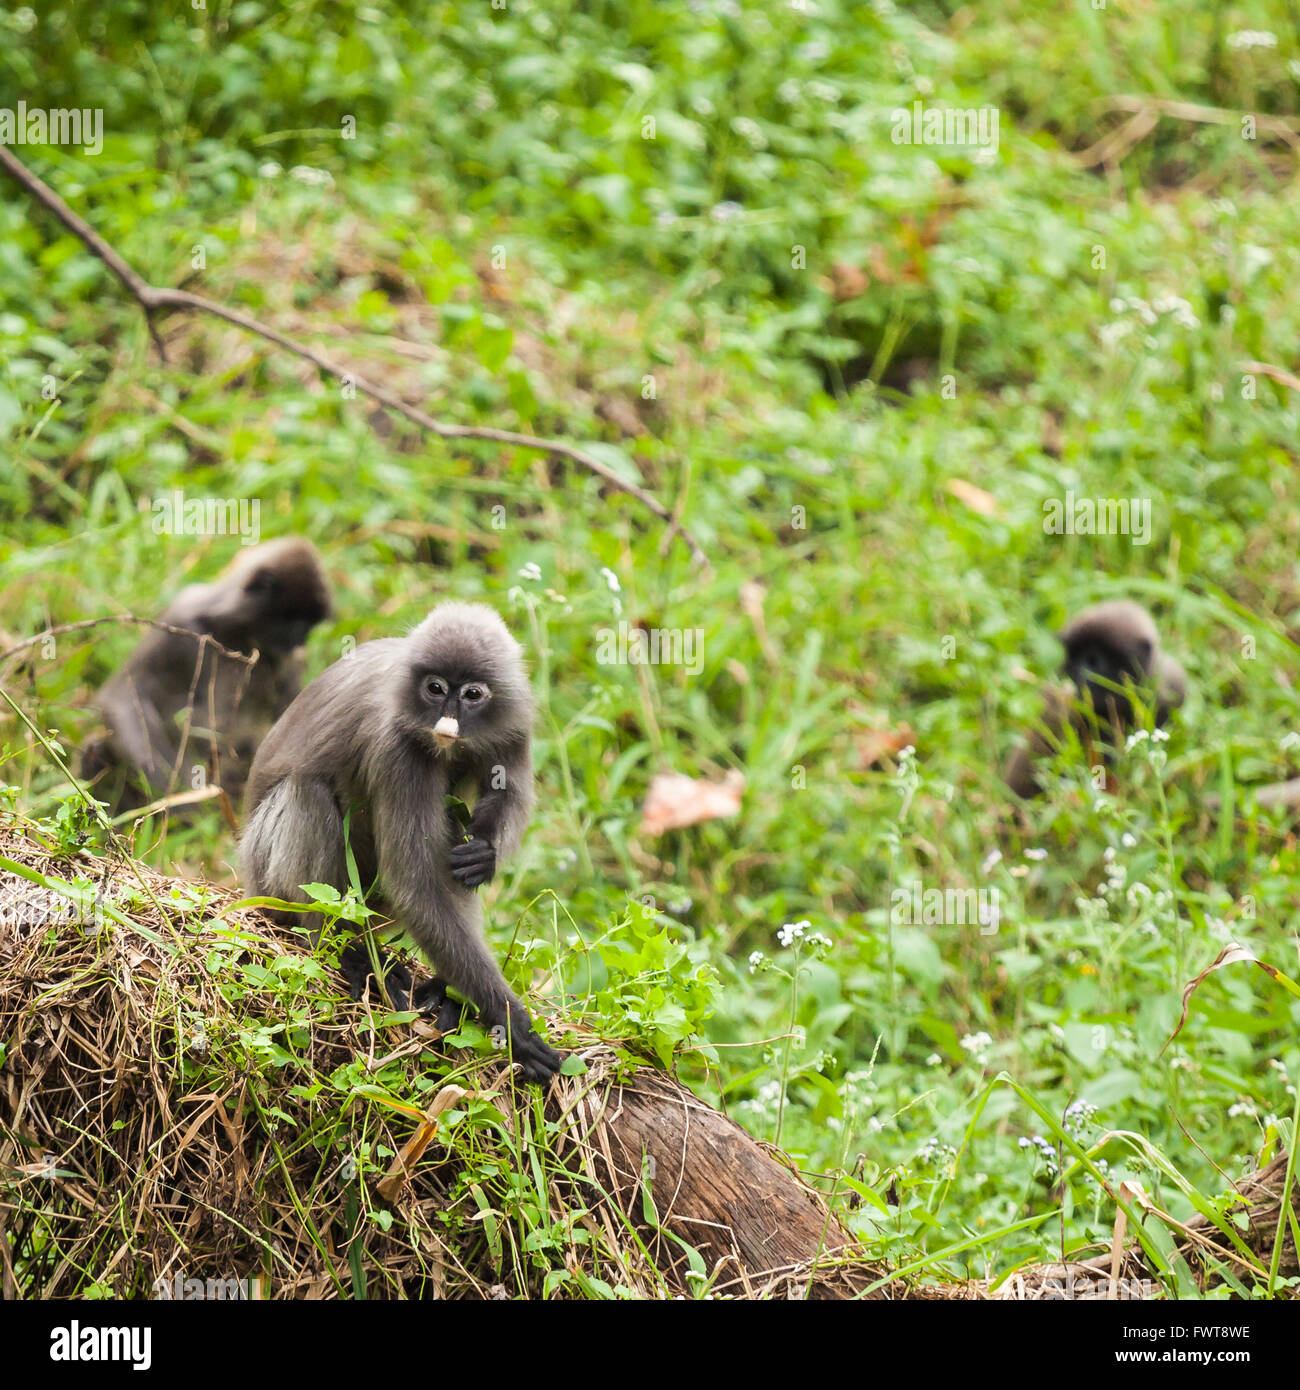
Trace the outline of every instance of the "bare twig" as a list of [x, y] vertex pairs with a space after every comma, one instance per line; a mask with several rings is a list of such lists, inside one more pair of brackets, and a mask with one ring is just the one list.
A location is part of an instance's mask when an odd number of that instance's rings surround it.
[[445, 424], [404, 401], [399, 396], [333, 363], [319, 352], [241, 312], [189, 291], [149, 285], [101, 236], [6, 148], [0, 145], [0, 169], [4, 170], [98, 257], [142, 307], [155, 344], [164, 363], [167, 359], [155, 322], [156, 315], [172, 310], [191, 310], [206, 313], [263, 338], [315, 365], [319, 370], [342, 381], [424, 429], [440, 437], [485, 440], [564, 457], [590, 470], [612, 487], [629, 494], [668, 525], [669, 534], [678, 534], [704, 569], [710, 568], [708, 558], [696, 539], [659, 500], [639, 485], [621, 477], [614, 469], [586, 451], [568, 443], [490, 427]]
[[1300, 377], [1280, 367], [1260, 361], [1245, 361], [1238, 364], [1238, 369], [1243, 372], [1251, 374], [1263, 375], [1280, 384], [1296, 391], [1300, 391]]
[[1158, 124], [1158, 114], [1144, 107], [1116, 130], [1110, 132], [1086, 150], [1074, 156], [1084, 169], [1100, 164], [1115, 166]]
[[1111, 109], [1138, 113], [1150, 112], [1176, 119], [1205, 124], [1238, 125], [1248, 115], [1254, 120], [1256, 131], [1282, 139], [1293, 149], [1300, 148], [1300, 122], [1291, 119], [1225, 108], [1214, 107], [1182, 101], [1157, 98], [1139, 94], [1116, 94], [1103, 99], [1103, 104]]
[[178, 635], [194, 637], [202, 647], [209, 646], [221, 655], [241, 662], [250, 667], [258, 660], [257, 654], [244, 654], [226, 648], [209, 634], [204, 634], [156, 620], [137, 617], [133, 615], [113, 615], [53, 626], [21, 641], [0, 653], [0, 664], [26, 649], [39, 643], [50, 637], [110, 624], [132, 624], [151, 627]]

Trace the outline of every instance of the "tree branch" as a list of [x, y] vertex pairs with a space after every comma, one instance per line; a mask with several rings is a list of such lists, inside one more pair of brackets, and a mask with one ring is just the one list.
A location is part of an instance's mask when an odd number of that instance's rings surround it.
[[178, 635], [194, 637], [203, 648], [209, 646], [222, 655], [252, 667], [258, 659], [256, 654], [249, 655], [228, 649], [208, 633], [200, 633], [157, 620], [140, 618], [133, 615], [111, 615], [94, 619], [82, 620], [50, 627], [13, 645], [0, 653], [0, 665], [20, 652], [37, 644], [49, 637], [92, 628], [107, 624], [133, 624], [150, 627]]
[[172, 310], [190, 310], [209, 314], [268, 341], [308, 361], [329, 376], [352, 383], [357, 390], [424, 429], [442, 438], [479, 439], [538, 451], [566, 458], [588, 469], [612, 487], [634, 497], [667, 525], [669, 535], [678, 534], [705, 571], [711, 568], [708, 557], [694, 536], [657, 498], [636, 483], [626, 480], [597, 457], [569, 443], [483, 426], [452, 425], [441, 422], [382, 387], [340, 367], [314, 349], [266, 325], [251, 316], [189, 291], [149, 285], [101, 236], [5, 147], [0, 145], [0, 169], [4, 170], [101, 260], [143, 308], [152, 338], [164, 363], [168, 359], [156, 326], [156, 315]]

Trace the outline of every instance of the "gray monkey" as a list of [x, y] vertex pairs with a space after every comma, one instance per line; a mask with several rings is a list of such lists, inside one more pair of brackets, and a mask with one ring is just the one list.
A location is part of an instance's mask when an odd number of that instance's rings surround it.
[[[188, 758], [205, 761], [236, 803], [243, 792], [257, 743], [302, 688], [303, 661], [300, 649], [311, 629], [331, 614], [331, 595], [315, 548], [303, 538], [287, 537], [242, 550], [225, 572], [214, 581], [185, 587], [162, 614], [160, 621], [182, 631], [150, 630], [122, 668], [101, 688], [96, 701], [108, 727], [107, 734], [87, 742], [82, 759], [82, 776], [96, 782], [96, 795], [117, 810], [132, 810], [169, 791], [178, 763]], [[207, 634], [229, 651], [259, 655], [252, 668], [200, 641]], [[178, 717], [189, 708], [191, 747], [182, 748]]]
[[[394, 1006], [439, 1009], [439, 1024], [446, 1022], [445, 988], [453, 985], [478, 1008], [485, 1024], [507, 1039], [526, 1080], [543, 1082], [559, 1068], [561, 1056], [539, 1036], [483, 940], [481, 907], [473, 890], [493, 876], [498, 861], [518, 849], [534, 800], [531, 738], [534, 704], [521, 649], [494, 610], [478, 604], [449, 603], [439, 606], [407, 636], [366, 642], [310, 683], [271, 730], [257, 753], [250, 777], [240, 855], [242, 876], [249, 893], [305, 902], [300, 885], [317, 882], [348, 888], [343, 819], [349, 811], [348, 840], [370, 905], [396, 918], [410, 931], [440, 977], [411, 997], [409, 973], [398, 965], [383, 971]], [[445, 799], [460, 783], [472, 783], [478, 794], [466, 836]], [[359, 998], [370, 970], [363, 952], [355, 946], [345, 952], [344, 971]], [[319, 915], [307, 915], [307, 926], [318, 927]]]

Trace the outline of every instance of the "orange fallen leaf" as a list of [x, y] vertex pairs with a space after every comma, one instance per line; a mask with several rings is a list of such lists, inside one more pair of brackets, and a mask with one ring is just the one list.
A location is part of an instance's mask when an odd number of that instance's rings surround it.
[[916, 733], [908, 726], [904, 725], [896, 729], [865, 729], [855, 736], [859, 770], [867, 770], [888, 755], [897, 753], [905, 746], [916, 746]]
[[395, 1157], [383, 1179], [377, 1185], [377, 1192], [385, 1202], [393, 1203], [409, 1179], [414, 1168], [437, 1133], [439, 1125], [438, 1117], [455, 1103], [471, 1093], [457, 1085], [447, 1085], [441, 1089], [416, 1130]]
[[947, 481], [946, 486], [947, 490], [970, 509], [980, 515], [990, 517], [997, 514], [998, 504], [995, 497], [983, 489], [961, 478], [952, 478]]
[[717, 783], [678, 773], [658, 773], [651, 779], [643, 809], [641, 834], [656, 835], [706, 821], [736, 815], [739, 811], [745, 780], [743, 774], [733, 768]]

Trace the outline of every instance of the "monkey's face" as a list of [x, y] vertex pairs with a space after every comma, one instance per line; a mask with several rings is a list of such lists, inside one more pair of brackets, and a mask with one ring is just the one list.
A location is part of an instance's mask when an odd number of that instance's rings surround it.
[[273, 657], [288, 655], [303, 645], [312, 628], [329, 616], [330, 608], [328, 594], [314, 577], [295, 572], [283, 573], [268, 567], [257, 571], [250, 578], [245, 588], [249, 643], [265, 655]]
[[1067, 642], [1065, 669], [1083, 700], [1090, 703], [1097, 712], [1125, 723], [1133, 721], [1131, 701], [1116, 688], [1143, 683], [1149, 673], [1153, 656], [1153, 645], [1145, 638], [1136, 638], [1130, 642], [1118, 643], [1103, 636], [1084, 630]]
[[445, 672], [424, 672], [420, 674], [416, 696], [421, 726], [428, 730], [436, 746], [445, 752], [461, 745], [472, 748], [477, 740], [490, 733], [498, 722], [498, 711], [493, 709], [493, 692], [487, 681], [465, 670], [452, 669]]

